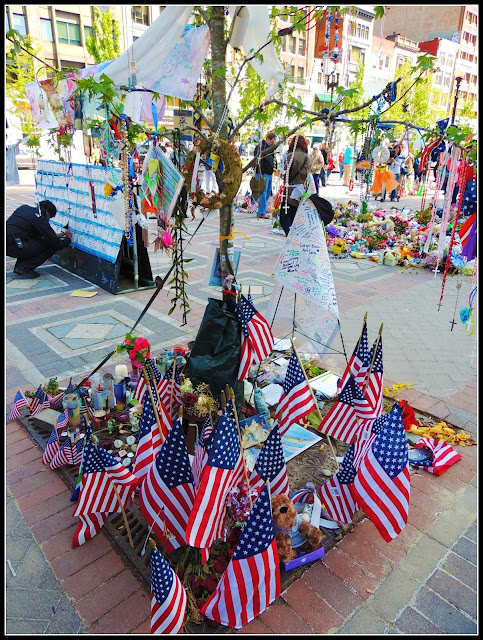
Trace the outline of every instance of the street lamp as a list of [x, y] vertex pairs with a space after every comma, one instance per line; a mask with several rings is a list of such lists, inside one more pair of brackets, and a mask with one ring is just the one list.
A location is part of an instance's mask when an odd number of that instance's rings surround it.
[[455, 78], [456, 86], [454, 101], [452, 117], [451, 122], [453, 125], [455, 121], [457, 104], [460, 85], [463, 79], [463, 77], [459, 76]]

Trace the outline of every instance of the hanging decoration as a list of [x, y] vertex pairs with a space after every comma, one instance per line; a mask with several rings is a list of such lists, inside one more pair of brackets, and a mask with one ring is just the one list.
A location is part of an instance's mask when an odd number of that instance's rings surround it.
[[127, 136], [127, 120], [120, 118], [116, 127], [116, 130], [119, 134], [123, 145], [121, 149], [121, 158], [120, 162], [122, 174], [123, 186], [124, 208], [125, 221], [124, 226], [124, 231], [127, 243], [131, 248], [133, 245], [133, 212], [132, 185], [129, 176], [129, 168], [128, 164], [129, 160]]
[[[208, 139], [202, 140], [199, 146], [199, 152], [202, 158], [214, 153], [218, 156], [223, 164], [222, 177], [223, 189], [218, 193], [207, 194], [200, 187], [190, 194], [191, 199], [195, 205], [201, 206], [207, 209], [218, 209], [224, 205], [229, 203], [235, 198], [241, 184], [242, 178], [242, 171], [241, 160], [233, 143], [213, 136]], [[184, 164], [181, 169], [187, 185], [191, 185], [195, 161], [198, 149], [194, 149], [187, 154]]]

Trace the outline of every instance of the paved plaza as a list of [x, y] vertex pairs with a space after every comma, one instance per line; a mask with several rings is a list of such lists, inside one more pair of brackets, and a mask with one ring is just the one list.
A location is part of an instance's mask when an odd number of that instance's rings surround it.
[[[289, 587], [272, 606], [241, 633], [408, 633], [413, 634], [476, 633], [476, 447], [458, 447], [464, 458], [439, 478], [424, 472], [412, 476], [411, 506], [408, 526], [394, 542], [385, 544], [367, 519]], [[74, 523], [70, 493], [54, 471], [42, 470], [41, 451], [18, 423], [7, 424], [7, 555], [15, 576], [7, 566], [7, 633], [108, 633], [106, 626], [112, 624], [111, 633], [149, 633], [149, 594], [124, 565], [114, 559], [115, 553], [101, 534], [78, 550], [69, 548]], [[477, 311], [473, 336], [467, 336], [459, 317], [471, 288], [471, 277], [447, 277], [441, 306], [442, 274], [425, 269], [381, 266], [367, 259], [331, 259], [342, 331], [323, 360], [326, 367], [340, 374], [358, 339], [366, 311], [370, 345], [383, 324], [384, 385], [409, 384], [401, 395], [417, 410], [443, 420], [476, 436], [477, 406]], [[13, 275], [14, 259], [6, 257], [6, 415], [18, 388], [29, 391], [55, 375], [60, 384], [83, 379], [121, 342], [153, 295], [154, 288], [114, 295], [48, 261], [38, 269], [42, 276], [34, 280], [19, 280]], [[149, 340], [154, 355], [176, 344], [187, 345], [196, 335], [209, 297], [219, 298], [220, 290], [206, 284], [219, 234], [218, 214], [212, 211], [186, 248], [189, 301], [191, 308], [185, 325], [179, 307], [170, 315], [172, 292], [161, 290], [135, 331]], [[274, 286], [273, 267], [286, 238], [272, 230], [271, 220], [261, 220], [245, 212], [235, 212], [235, 243], [242, 251], [237, 279], [262, 313], [267, 309]], [[20, 204], [34, 204], [31, 172], [20, 171], [22, 185], [6, 189], [6, 217]], [[356, 199], [357, 190], [349, 194], [334, 174], [322, 195], [332, 201]], [[169, 256], [149, 249], [153, 277], [164, 277], [170, 266]], [[396, 206], [418, 208], [421, 198], [409, 197]], [[83, 580], [88, 566], [93, 582], [80, 590], [74, 586]], [[70, 295], [78, 289], [96, 292], [90, 299]], [[187, 220], [188, 233], [192, 235], [200, 220], [199, 213], [196, 220]], [[104, 367], [111, 371], [116, 363], [113, 358]], [[110, 595], [117, 585], [117, 601]], [[107, 569], [107, 556], [112, 559], [112, 568]]]

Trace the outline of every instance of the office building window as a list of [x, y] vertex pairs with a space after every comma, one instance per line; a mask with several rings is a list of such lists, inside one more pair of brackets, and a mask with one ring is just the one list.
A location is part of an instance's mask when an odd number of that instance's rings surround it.
[[84, 26], [84, 36], [86, 40], [87, 38], [88, 37], [92, 37], [93, 35], [93, 28], [90, 26]]
[[52, 24], [50, 19], [48, 19], [40, 18], [40, 21], [42, 38], [44, 41], [53, 42]]
[[295, 67], [292, 65], [288, 67], [287, 73], [287, 77], [288, 81], [292, 82], [294, 81], [295, 71]]
[[289, 39], [289, 50], [291, 53], [295, 53], [296, 45], [296, 38], [292, 36]]
[[142, 24], [148, 26], [150, 25], [149, 12], [149, 6], [132, 6], [132, 20], [137, 24]]
[[304, 56], [305, 54], [305, 44], [306, 44], [304, 39], [300, 38], [299, 41], [299, 46], [298, 51], [299, 49], [299, 54]]
[[80, 31], [79, 24], [56, 20], [58, 36], [59, 43], [81, 46], [80, 35]]
[[297, 74], [297, 82], [300, 84], [304, 84], [304, 68], [302, 67], [298, 67]]
[[13, 13], [13, 29], [17, 30], [21, 35], [26, 36], [27, 34], [27, 30], [25, 17], [23, 14]]

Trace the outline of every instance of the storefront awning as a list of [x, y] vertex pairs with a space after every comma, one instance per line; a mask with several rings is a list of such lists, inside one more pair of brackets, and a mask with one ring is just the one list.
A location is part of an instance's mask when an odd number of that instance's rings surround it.
[[321, 102], [331, 102], [331, 96], [330, 94], [322, 93], [316, 93], [316, 98]]

